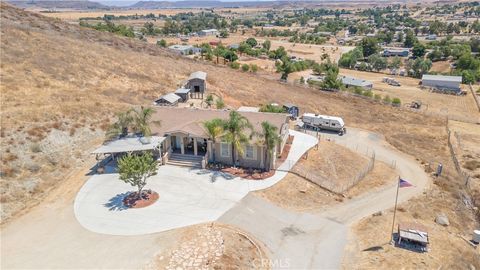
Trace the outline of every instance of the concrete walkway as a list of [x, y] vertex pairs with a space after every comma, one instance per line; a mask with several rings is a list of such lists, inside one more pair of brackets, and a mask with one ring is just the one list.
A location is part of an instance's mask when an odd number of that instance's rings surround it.
[[74, 212], [77, 219], [82, 226], [93, 232], [114, 235], [138, 235], [164, 231], [200, 223], [215, 221], [251, 191], [267, 188], [275, 184], [285, 176], [288, 170], [306, 151], [317, 143], [317, 139], [312, 136], [292, 130], [291, 134], [295, 136], [286, 162], [282, 164], [272, 177], [261, 181], [243, 179], [219, 172], [214, 172], [207, 170], [195, 170], [187, 168], [166, 165], [159, 168], [158, 174], [150, 178], [146, 188], [157, 191], [160, 196], [159, 200], [149, 207], [138, 209], [129, 209], [124, 207], [122, 201], [126, 195], [135, 190], [131, 186], [120, 181], [117, 174], [94, 175], [88, 180], [78, 193], [74, 203]]
[[[250, 233], [264, 243], [270, 252], [271, 266], [275, 269], [285, 268], [294, 269], [340, 269], [350, 226], [361, 219], [381, 210], [392, 208], [394, 205], [396, 186], [393, 184], [373, 193], [368, 193], [364, 195], [329, 208], [328, 210], [313, 214], [301, 213], [296, 213], [280, 208], [265, 200], [254, 195], [250, 194], [238, 204], [219, 219], [219, 221], [236, 226]], [[323, 138], [329, 138], [355, 151], [364, 152], [375, 151], [376, 159], [388, 163], [395, 163], [401, 177], [413, 183], [415, 187], [402, 188], [399, 193], [399, 203], [423, 192], [429, 183], [429, 178], [413, 157], [404, 154], [393, 148], [379, 135], [371, 132], [350, 128], [345, 136], [331, 135], [323, 135]]]

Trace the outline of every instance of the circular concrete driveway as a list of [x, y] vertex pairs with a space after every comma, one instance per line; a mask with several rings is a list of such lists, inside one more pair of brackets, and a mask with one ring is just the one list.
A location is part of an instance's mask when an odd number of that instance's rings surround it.
[[159, 167], [158, 174], [150, 178], [146, 187], [159, 193], [160, 199], [152, 205], [145, 208], [135, 209], [124, 208], [122, 200], [129, 192], [136, 191], [133, 187], [120, 181], [117, 173], [112, 174], [94, 175], [88, 180], [78, 193], [74, 203], [75, 216], [81, 225], [93, 232], [115, 235], [137, 235], [158, 232], [200, 223], [215, 221], [250, 192], [272, 186], [284, 177], [289, 169], [307, 150], [315, 145], [318, 141], [315, 137], [294, 131], [290, 131], [295, 137], [287, 160], [273, 176], [265, 180], [259, 181], [233, 178], [229, 175], [205, 170], [197, 170], [167, 165]]

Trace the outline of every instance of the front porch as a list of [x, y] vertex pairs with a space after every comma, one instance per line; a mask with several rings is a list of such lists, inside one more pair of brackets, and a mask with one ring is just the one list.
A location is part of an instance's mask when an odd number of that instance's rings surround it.
[[209, 159], [209, 149], [211, 149], [211, 143], [204, 137], [184, 132], [173, 132], [165, 135], [166, 139], [163, 143], [163, 149], [165, 149], [165, 153], [163, 157], [163, 163], [168, 164], [189, 167], [194, 167], [205, 168]]

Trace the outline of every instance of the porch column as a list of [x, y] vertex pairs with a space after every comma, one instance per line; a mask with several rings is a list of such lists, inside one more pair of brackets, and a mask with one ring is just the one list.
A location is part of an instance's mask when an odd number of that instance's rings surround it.
[[185, 154], [184, 143], [184, 137], [182, 136], [180, 136], [181, 146], [181, 153], [182, 155]]
[[258, 147], [260, 148], [260, 167], [263, 168], [265, 167], [264, 162], [264, 149], [266, 149], [262, 146]]
[[211, 161], [213, 160], [213, 148], [212, 146], [213, 142], [209, 140], [208, 139], [207, 144], [208, 160]]
[[198, 154], [197, 145], [197, 138], [193, 138], [194, 150], [194, 155], [196, 156]]

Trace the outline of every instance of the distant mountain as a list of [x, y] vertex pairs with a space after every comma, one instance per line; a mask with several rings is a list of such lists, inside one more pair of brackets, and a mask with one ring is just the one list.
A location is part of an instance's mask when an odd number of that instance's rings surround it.
[[79, 10], [96, 9], [109, 9], [109, 7], [105, 5], [96, 2], [85, 0], [71, 0], [67, 1], [57, 0], [7, 0], [7, 2], [18, 7], [25, 8], [33, 8], [56, 9], [75, 9]]
[[130, 8], [141, 9], [153, 9], [176, 8], [205, 8], [238, 7], [243, 7], [256, 6], [269, 5], [283, 3], [288, 3], [285, 1], [247, 1], [227, 2], [206, 0], [204, 1], [190, 1], [178, 1], [174, 2], [168, 1], [140, 1], [135, 4], [131, 5]]

